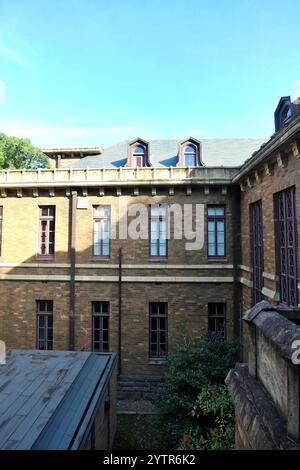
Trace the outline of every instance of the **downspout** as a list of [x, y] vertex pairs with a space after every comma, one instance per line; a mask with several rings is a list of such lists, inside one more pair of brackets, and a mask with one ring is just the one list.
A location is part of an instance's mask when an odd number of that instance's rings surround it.
[[119, 376], [122, 372], [122, 356], [121, 358], [122, 350], [122, 247], [121, 249], [120, 247], [118, 257], [119, 255], [119, 266], [118, 271], [119, 269], [118, 290], [118, 370]]
[[69, 350], [75, 350], [75, 279], [76, 257], [76, 215], [77, 195], [77, 191], [72, 191], [70, 201], [70, 297], [69, 328]]

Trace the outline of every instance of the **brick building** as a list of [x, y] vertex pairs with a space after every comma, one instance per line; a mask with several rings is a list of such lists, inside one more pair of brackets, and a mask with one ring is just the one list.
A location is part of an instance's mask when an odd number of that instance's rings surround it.
[[[273, 211], [273, 194], [291, 187], [295, 210], [300, 210], [297, 188], [298, 143], [300, 120], [296, 107], [285, 108], [289, 101], [283, 100], [277, 111], [277, 131], [268, 142], [257, 139], [207, 139], [199, 141], [191, 137], [183, 140], [125, 141], [105, 149], [45, 149], [54, 162], [51, 170], [0, 171], [1, 254], [0, 259], [0, 317], [1, 339], [5, 340], [8, 347], [74, 350], [113, 351], [119, 353], [119, 371], [123, 374], [161, 375], [167, 352], [186, 335], [197, 337], [209, 330], [221, 332], [229, 337], [240, 334], [240, 314], [254, 299], [263, 298], [292, 306], [296, 298], [291, 292], [291, 272], [286, 277], [289, 286], [285, 294], [282, 273], [275, 262]], [[168, 217], [164, 204], [193, 207], [193, 223], [200, 217], [204, 225], [204, 244], [198, 250], [186, 250], [186, 239], [174, 239], [175, 217]], [[147, 206], [150, 236], [145, 239], [134, 239], [112, 235], [114, 227], [118, 234], [125, 217], [122, 207], [138, 203]], [[256, 238], [261, 226], [259, 217], [263, 214], [264, 248], [254, 246], [256, 255], [252, 255], [249, 233], [249, 206], [253, 217], [252, 231]], [[197, 204], [203, 206], [203, 213], [195, 213]], [[170, 230], [170, 239], [166, 240], [166, 230]], [[281, 292], [277, 278], [278, 274], [281, 280]], [[256, 202], [263, 198], [261, 206]], [[135, 218], [129, 215], [128, 222]]]
[[299, 316], [299, 246], [297, 242], [299, 230], [300, 210], [299, 184], [300, 180], [300, 104], [291, 103], [290, 97], [283, 97], [280, 101], [275, 112], [275, 127], [276, 131], [268, 142], [267, 142], [244, 163], [233, 178], [232, 183], [240, 182], [241, 192], [240, 205], [241, 251], [240, 274], [239, 279], [242, 286], [242, 311], [246, 310], [259, 301], [266, 300], [278, 306], [283, 314], [296, 321]]

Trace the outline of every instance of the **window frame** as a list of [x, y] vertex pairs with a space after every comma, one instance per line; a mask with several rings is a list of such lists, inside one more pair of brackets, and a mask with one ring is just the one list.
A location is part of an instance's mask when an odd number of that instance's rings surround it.
[[[92, 230], [92, 255], [93, 259], [97, 260], [106, 259], [110, 259], [111, 255], [111, 206], [106, 204], [96, 204], [92, 206], [93, 211]], [[103, 252], [103, 240], [101, 237], [100, 242], [100, 253], [99, 255], [95, 254], [95, 245], [94, 241], [95, 235], [95, 221], [100, 221], [101, 223], [101, 230], [103, 234], [102, 222], [106, 220], [109, 224], [109, 230], [108, 255], [104, 255]], [[109, 216], [97, 216], [95, 215], [95, 211], [98, 207], [106, 209], [109, 209]]]
[[[133, 150], [132, 157], [132, 162], [134, 163], [134, 167], [141, 167], [139, 168], [146, 166], [145, 164], [146, 160], [146, 150], [144, 145], [138, 144], [137, 144]], [[144, 152], [135, 152], [135, 150], [138, 146], [139, 147], [144, 150], [142, 151]]]
[[[53, 344], [54, 340], [53, 336], [54, 328], [54, 307], [53, 300], [47, 300], [41, 299], [36, 301], [36, 350], [53, 350]], [[40, 306], [41, 302], [45, 302], [51, 305], [51, 309], [41, 310]], [[40, 329], [43, 328], [44, 332], [44, 339], [42, 340], [40, 338]], [[40, 328], [40, 320], [41, 318], [45, 319], [45, 324]], [[40, 348], [40, 342], [43, 341], [47, 346], [46, 348]], [[49, 334], [49, 330], [53, 331], [52, 332], [52, 339], [48, 340]], [[51, 324], [49, 327], [49, 321], [51, 318]], [[51, 347], [48, 347], [49, 343], [51, 343]]]
[[[206, 305], [208, 305], [208, 333], [211, 334], [216, 334], [221, 336], [225, 338], [226, 340], [227, 336], [227, 303], [225, 302], [210, 302]], [[216, 329], [217, 321], [221, 319], [224, 323], [223, 329], [223, 333], [220, 333], [219, 329], [217, 327]], [[221, 315], [217, 313], [216, 314], [218, 307], [222, 306], [223, 312]], [[215, 325], [214, 329], [210, 329], [210, 320], [213, 320]], [[210, 309], [211, 309], [213, 308], [215, 309], [215, 313], [210, 313]]]
[[[148, 224], [149, 246], [149, 255], [150, 259], [163, 260], [167, 259], [168, 257], [168, 209], [165, 205], [166, 209], [166, 213], [165, 216], [157, 215], [159, 216], [152, 216], [152, 208], [159, 207], [159, 208], [163, 205], [159, 204], [150, 204], [149, 206], [148, 219]], [[157, 249], [157, 255], [152, 255], [151, 250], [152, 243], [151, 230], [151, 223], [153, 219], [157, 220], [158, 224], [159, 223], [164, 220], [165, 220], [166, 228], [166, 237], [165, 241], [166, 245], [166, 254], [161, 256], [160, 251], [160, 236], [156, 239], [158, 251]]]
[[[278, 287], [280, 295], [280, 303], [287, 308], [297, 308], [299, 300], [298, 285], [298, 246], [296, 196], [296, 190], [294, 185], [274, 194], [274, 220], [276, 256], [276, 273], [278, 277]], [[288, 209], [287, 194], [291, 195], [291, 202], [292, 218], [285, 217]], [[293, 245], [289, 247], [288, 242], [289, 238], [288, 229], [289, 221], [291, 221], [292, 228], [291, 231], [293, 239]], [[294, 262], [292, 266], [294, 273], [293, 275], [290, 273], [291, 267], [289, 263], [291, 256], [291, 249]], [[284, 217], [280, 219], [280, 201], [281, 197]], [[284, 245], [281, 244], [281, 222], [283, 225], [283, 231]], [[292, 301], [292, 295], [294, 295], [294, 304]], [[284, 250], [284, 257], [282, 257], [282, 250]], [[293, 288], [294, 294], [291, 293]]]
[[[56, 205], [39, 205], [39, 220], [38, 243], [38, 250], [37, 254], [39, 258], [44, 259], [51, 259], [55, 258], [55, 252], [56, 230]], [[47, 253], [42, 253], [42, 222], [46, 220], [47, 222], [47, 229], [45, 245], [47, 246]], [[49, 243], [50, 224], [51, 220], [54, 222], [54, 227], [53, 234], [54, 232], [53, 250], [53, 254], [49, 252], [50, 241]], [[46, 208], [48, 209], [53, 208], [54, 215], [50, 216], [51, 215], [43, 216], [41, 211]]]
[[264, 249], [263, 230], [262, 199], [249, 204], [249, 223], [250, 245], [250, 254], [252, 273], [252, 306], [263, 299], [262, 291], [264, 284], [263, 271], [264, 273]]
[[[166, 302], [153, 301], [149, 303], [149, 322], [148, 341], [149, 349], [148, 347], [149, 357], [149, 361], [161, 361], [166, 359], [168, 355], [168, 303]], [[151, 345], [153, 344], [151, 339], [152, 333], [151, 320], [156, 319], [157, 323], [156, 330], [156, 334], [157, 354], [153, 355]], [[152, 313], [152, 306], [155, 304], [160, 305], [164, 305], [165, 311], [163, 314], [157, 313], [156, 314]], [[161, 346], [160, 335], [161, 329], [165, 334], [165, 353], [160, 355]], [[165, 328], [163, 331], [160, 327], [160, 322], [161, 318], [165, 320]]]
[[[192, 168], [197, 166], [197, 149], [195, 145], [191, 143], [187, 144], [186, 144], [183, 150], [183, 156], [184, 166], [187, 167], [192, 167]], [[186, 165], [186, 157], [193, 157], [194, 159], [194, 165]], [[195, 150], [192, 152], [188, 152], [185, 150], [189, 147], [191, 147]]]
[[[224, 204], [208, 204], [206, 210], [206, 216], [207, 220], [206, 227], [207, 234], [206, 232], [207, 250], [207, 256], [209, 260], [216, 260], [220, 259], [222, 260], [226, 258], [227, 254], [227, 246], [226, 240], [227, 236], [226, 229], [226, 205]], [[216, 254], [212, 255], [209, 254], [209, 222], [214, 222], [215, 227], [214, 231], [215, 235], [215, 240], [214, 245], [216, 250], [218, 244], [217, 241], [217, 222], [219, 221], [223, 221], [224, 223], [224, 254], [220, 255]], [[209, 216], [208, 214], [208, 210], [212, 208], [223, 208], [225, 213], [221, 216]]]
[[[104, 353], [109, 352], [110, 344], [110, 336], [109, 338], [110, 330], [110, 303], [107, 301], [92, 301], [92, 325], [91, 348], [92, 352], [102, 352]], [[99, 311], [101, 312], [95, 312], [95, 304], [107, 304], [107, 312]], [[99, 351], [95, 347], [95, 343], [94, 334], [96, 329], [99, 330], [99, 341], [96, 342], [99, 343]], [[103, 331], [107, 329], [107, 341], [103, 341]], [[95, 318], [99, 319], [99, 328], [95, 328], [95, 321], [94, 323]], [[103, 324], [104, 318], [107, 319], [107, 328], [104, 328]], [[107, 350], [103, 348], [103, 343], [107, 343]]]

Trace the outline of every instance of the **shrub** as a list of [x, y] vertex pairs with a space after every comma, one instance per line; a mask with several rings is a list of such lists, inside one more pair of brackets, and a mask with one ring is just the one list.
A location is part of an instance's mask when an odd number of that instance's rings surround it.
[[[159, 410], [159, 427], [164, 430], [167, 448], [176, 448], [184, 435], [189, 435], [189, 445], [192, 439], [196, 439], [202, 435], [205, 440], [211, 440], [218, 429], [223, 429], [225, 416], [221, 418], [223, 411], [229, 412], [229, 406], [223, 408], [220, 403], [223, 399], [225, 406], [227, 392], [224, 384], [224, 380], [230, 368], [233, 367], [238, 357], [239, 344], [237, 340], [228, 341], [217, 335], [208, 335], [197, 341], [187, 338], [169, 355], [166, 365], [167, 369], [165, 379], [165, 385], [157, 394], [155, 402]], [[203, 394], [212, 398], [206, 401], [212, 406], [210, 411], [203, 406]], [[212, 386], [217, 387], [217, 394]]]

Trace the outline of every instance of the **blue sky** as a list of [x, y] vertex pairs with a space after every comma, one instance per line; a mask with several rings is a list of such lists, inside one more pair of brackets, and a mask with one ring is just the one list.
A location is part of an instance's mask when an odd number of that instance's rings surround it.
[[291, 94], [300, 89], [299, 24], [300, 0], [214, 0], [63, 0], [0, 0], [0, 131], [31, 138], [32, 142], [41, 146], [76, 146], [109, 145], [125, 138], [172, 138], [191, 135], [197, 138], [228, 137], [269, 137], [273, 131], [273, 113], [280, 96]]

